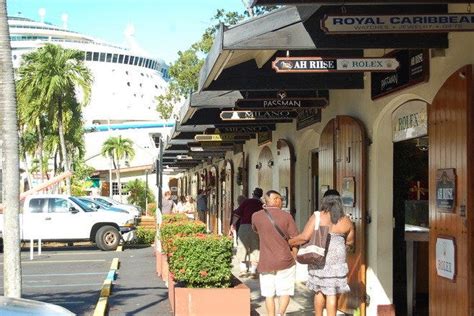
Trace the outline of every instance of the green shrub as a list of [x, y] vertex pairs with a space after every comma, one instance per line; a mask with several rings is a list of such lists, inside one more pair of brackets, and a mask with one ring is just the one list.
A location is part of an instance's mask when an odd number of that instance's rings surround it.
[[156, 233], [156, 229], [141, 227], [140, 225], [137, 229], [136, 233], [137, 237], [134, 243], [139, 244], [151, 245], [154, 241]]
[[164, 214], [162, 217], [162, 225], [165, 224], [174, 222], [185, 221], [189, 221], [189, 218], [185, 215], [187, 214], [180, 213], [176, 213], [178, 214]]
[[156, 203], [148, 203], [147, 208], [147, 214], [150, 216], [155, 216], [157, 207]]
[[186, 220], [184, 221], [177, 221], [173, 222], [163, 223], [160, 228], [160, 237], [163, 253], [170, 254], [173, 250], [173, 243], [176, 239], [178, 237], [188, 236], [206, 232], [206, 227], [203, 223], [195, 221]]
[[231, 272], [232, 248], [233, 246], [232, 239], [226, 236], [198, 234], [194, 236], [182, 237], [176, 239], [173, 245], [175, 249], [169, 258], [170, 264], [170, 272], [173, 273], [175, 280], [184, 283], [186, 287], [205, 288], [223, 288], [230, 287], [232, 274]]

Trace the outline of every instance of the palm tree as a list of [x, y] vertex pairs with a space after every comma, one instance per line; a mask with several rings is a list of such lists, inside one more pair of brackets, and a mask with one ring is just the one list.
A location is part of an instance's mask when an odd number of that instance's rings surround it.
[[[88, 68], [83, 64], [84, 57], [84, 53], [78, 50], [66, 49], [57, 45], [47, 44], [37, 50], [23, 56], [23, 61], [19, 71], [18, 92], [21, 96], [21, 98], [39, 105], [36, 109], [39, 115], [46, 114], [48, 118], [48, 122], [55, 122], [59, 136], [60, 158], [65, 172], [69, 171], [71, 166], [69, 161], [65, 137], [65, 123], [72, 112], [80, 112], [80, 106], [88, 103], [90, 99], [92, 80], [92, 75]], [[70, 178], [66, 178], [67, 189], [67, 193], [70, 194]], [[82, 105], [74, 101], [78, 95], [82, 96]]]
[[[105, 157], [109, 157], [112, 159], [114, 167], [117, 171], [117, 178], [118, 186], [120, 201], [122, 200], [122, 195], [120, 175], [120, 160], [124, 159], [133, 159], [135, 152], [133, 148], [133, 140], [126, 138], [122, 138], [120, 134], [118, 137], [110, 137], [103, 143], [101, 151], [101, 155]], [[110, 183], [112, 183], [112, 179], [110, 179]], [[112, 184], [110, 188], [112, 191]]]
[[10, 297], [21, 297], [22, 292], [21, 281], [20, 235], [19, 224], [19, 194], [20, 196], [19, 154], [18, 147], [19, 143], [15, 89], [9, 30], [7, 22], [6, 0], [0, 0], [0, 108], [2, 143], [2, 154], [9, 158], [4, 160], [2, 168], [3, 184], [2, 192], [5, 207], [4, 212], [4, 228], [3, 232], [4, 250], [4, 295]]

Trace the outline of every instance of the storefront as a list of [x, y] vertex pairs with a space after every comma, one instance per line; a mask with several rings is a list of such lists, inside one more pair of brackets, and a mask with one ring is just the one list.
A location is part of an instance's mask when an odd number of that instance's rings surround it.
[[[192, 156], [197, 134], [244, 134], [251, 139], [226, 138], [202, 149], [201, 153], [179, 176], [185, 177], [215, 169], [217, 204], [214, 232], [225, 233], [231, 196], [234, 207], [238, 196], [258, 186], [279, 191], [285, 196], [285, 207], [293, 214], [300, 230], [317, 205], [324, 190], [335, 187], [341, 192], [346, 212], [352, 219], [356, 228], [356, 248], [349, 254], [351, 294], [341, 299], [341, 310], [353, 311], [357, 309], [368, 315], [386, 314], [409, 315], [470, 315], [474, 306], [472, 291], [473, 275], [473, 219], [469, 214], [473, 207], [473, 97], [472, 65], [474, 61], [474, 32], [433, 32], [386, 34], [375, 33], [327, 35], [320, 27], [323, 17], [337, 14], [378, 17], [403, 15], [430, 14], [462, 13], [472, 17], [466, 4], [403, 6], [394, 4], [385, 6], [343, 6], [310, 5], [284, 8], [221, 32], [216, 38], [220, 49], [211, 51], [202, 72], [200, 88], [183, 110], [177, 131], [188, 126], [208, 126], [187, 136], [186, 155]], [[271, 62], [288, 56], [295, 57], [354, 57], [395, 58], [400, 65], [395, 71], [328, 73], [276, 73]], [[271, 98], [283, 91], [287, 98], [327, 99], [327, 105], [320, 102], [311, 112], [291, 117], [292, 108], [275, 109], [251, 122], [246, 120], [222, 121], [220, 112], [236, 110], [238, 100]], [[174, 157], [170, 165], [184, 165]]]

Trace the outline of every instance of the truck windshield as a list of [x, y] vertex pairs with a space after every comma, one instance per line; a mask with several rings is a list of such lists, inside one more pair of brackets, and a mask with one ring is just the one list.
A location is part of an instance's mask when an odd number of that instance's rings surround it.
[[84, 203], [80, 200], [74, 197], [70, 197], [71, 200], [77, 204], [86, 212], [93, 212], [97, 211], [97, 210], [91, 207], [90, 207]]

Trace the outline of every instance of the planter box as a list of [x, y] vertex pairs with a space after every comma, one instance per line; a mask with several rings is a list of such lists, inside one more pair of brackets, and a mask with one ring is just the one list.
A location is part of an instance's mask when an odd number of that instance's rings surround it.
[[161, 253], [160, 257], [161, 259], [161, 274], [162, 280], [166, 283], [168, 282], [169, 266], [168, 262], [168, 258], [166, 254]]
[[238, 279], [234, 278], [233, 281], [234, 286], [230, 288], [192, 288], [174, 287], [174, 316], [214, 316], [229, 315], [250, 315], [250, 290], [245, 284], [241, 283]]
[[171, 308], [174, 313], [175, 311], [175, 287], [176, 283], [174, 279], [173, 275], [170, 271], [168, 278], [168, 296]]
[[156, 274], [159, 276], [161, 276], [162, 272], [162, 256], [161, 252], [157, 251], [155, 252], [156, 268]]

